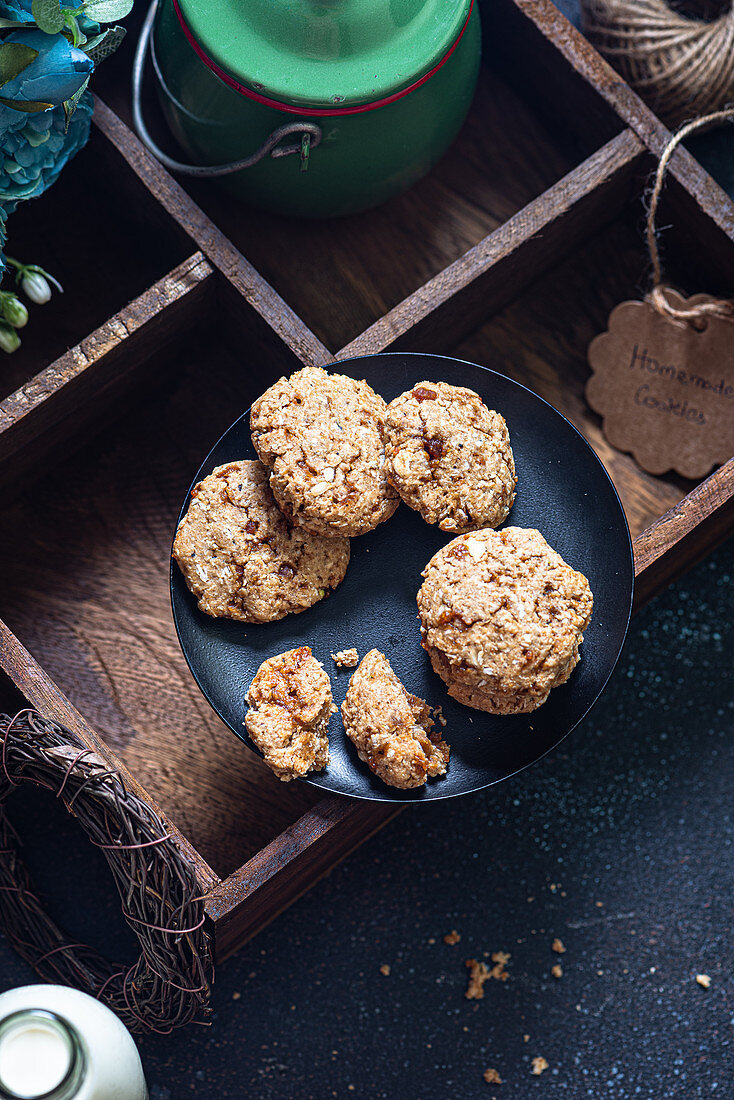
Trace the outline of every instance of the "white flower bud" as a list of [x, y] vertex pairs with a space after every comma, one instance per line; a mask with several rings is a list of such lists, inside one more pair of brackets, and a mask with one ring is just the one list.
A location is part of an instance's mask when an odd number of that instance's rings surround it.
[[31, 301], [39, 305], [47, 303], [51, 297], [51, 288], [49, 282], [44, 276], [37, 272], [31, 272], [25, 271], [22, 277], [20, 285], [23, 291]]
[[26, 306], [14, 295], [8, 294], [2, 298], [2, 313], [4, 320], [15, 328], [20, 328], [25, 326], [28, 320], [28, 312]]
[[4, 323], [0, 322], [0, 349], [8, 353], [14, 352], [20, 345], [20, 340], [15, 329]]

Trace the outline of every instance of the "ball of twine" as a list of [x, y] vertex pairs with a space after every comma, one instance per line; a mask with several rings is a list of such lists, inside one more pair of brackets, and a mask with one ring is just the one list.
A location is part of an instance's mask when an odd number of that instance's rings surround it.
[[665, 0], [581, 0], [584, 33], [602, 54], [670, 128], [676, 126], [685, 119], [714, 111], [734, 99], [734, 5], [711, 21], [700, 18], [693, 18], [673, 9]]
[[[186, 863], [160, 818], [125, 785], [120, 775], [65, 728], [29, 709], [14, 716], [0, 715], [0, 925], [20, 955], [28, 961], [43, 980], [74, 986], [108, 1004], [132, 1031], [167, 1033], [190, 1022], [205, 1022], [209, 1013], [209, 995], [213, 972], [202, 901], [192, 868]], [[18, 839], [8, 819], [6, 805], [13, 791], [24, 783], [54, 792], [78, 822], [92, 844], [102, 851], [120, 893], [124, 918], [140, 943], [140, 956], [132, 965], [110, 961], [93, 948], [70, 939], [48, 915], [18, 854]]]

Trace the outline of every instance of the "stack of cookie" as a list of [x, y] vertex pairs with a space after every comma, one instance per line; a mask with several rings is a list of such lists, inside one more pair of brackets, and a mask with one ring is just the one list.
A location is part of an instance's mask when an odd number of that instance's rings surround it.
[[533, 711], [547, 700], [550, 691], [568, 680], [579, 659], [579, 647], [592, 613], [593, 599], [586, 577], [566, 564], [537, 530], [509, 527], [500, 532], [484, 530], [456, 538], [431, 558], [423, 573], [424, 580], [417, 597], [423, 641], [435, 672], [445, 681], [450, 695], [463, 704], [495, 714], [518, 714]]

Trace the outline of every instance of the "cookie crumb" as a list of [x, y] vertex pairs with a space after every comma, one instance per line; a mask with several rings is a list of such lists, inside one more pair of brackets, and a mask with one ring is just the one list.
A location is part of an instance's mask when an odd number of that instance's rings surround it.
[[385, 976], [389, 976], [391, 972], [391, 968], [389, 964], [384, 963], [380, 965], [379, 970], [381, 974]]
[[560, 938], [556, 937], [553, 941], [551, 948], [554, 952], [560, 954], [565, 953], [566, 949], [563, 943]]
[[528, 1034], [524, 1034], [523, 1037], [523, 1042], [526, 1043], [529, 1041], [530, 1037], [530, 1035]]
[[484, 963], [473, 959], [467, 959], [465, 963], [466, 967], [470, 969], [469, 982], [465, 995], [465, 999], [483, 999], [484, 995], [483, 986], [490, 976], [490, 971]]
[[232, 1000], [239, 1000], [241, 997], [241, 993], [238, 991], [234, 991], [232, 994]]
[[489, 1068], [484, 1071], [483, 1076], [485, 1083], [501, 1084], [502, 1082], [501, 1076], [497, 1070], [493, 1068]]
[[531, 1073], [536, 1076], [540, 1076], [549, 1066], [549, 1064], [545, 1058], [541, 1056], [532, 1059], [532, 1064]]
[[352, 668], [357, 666], [359, 662], [359, 658], [358, 651], [353, 647], [330, 654], [336, 665], [341, 668]]
[[462, 936], [455, 929], [443, 936], [443, 942], [448, 945], [454, 945], [460, 942]]
[[433, 945], [436, 943], [436, 939], [434, 937], [430, 937], [427, 941], [428, 945]]
[[434, 714], [437, 719], [439, 723], [442, 727], [447, 727], [447, 721], [442, 712], [441, 706], [434, 707]]
[[490, 977], [496, 980], [503, 981], [508, 981], [509, 975], [505, 969], [505, 967], [511, 956], [508, 952], [498, 951], [491, 954], [491, 959], [494, 964], [489, 973]]
[[704, 988], [708, 989], [711, 983], [711, 979], [709, 975], [705, 974], [697, 974], [695, 979], [698, 985]]
[[551, 969], [551, 973], [556, 979], [560, 979], [563, 974], [562, 968], [560, 964], [555, 964]]

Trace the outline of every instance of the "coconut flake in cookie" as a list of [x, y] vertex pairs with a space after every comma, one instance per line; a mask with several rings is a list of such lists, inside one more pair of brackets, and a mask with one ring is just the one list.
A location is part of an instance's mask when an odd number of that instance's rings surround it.
[[579, 647], [592, 614], [593, 598], [587, 579], [565, 563], [537, 530], [509, 527], [500, 532], [485, 530], [458, 537], [436, 553], [423, 572], [424, 581], [417, 598], [423, 641], [435, 672], [446, 682], [450, 694], [463, 704], [495, 714], [527, 713], [545, 703], [551, 690], [567, 681], [579, 660]]
[[304, 610], [323, 598], [343, 580], [351, 552], [348, 538], [321, 538], [300, 530], [291, 530], [275, 502], [268, 483], [268, 471], [260, 462], [245, 460], [218, 467], [193, 489], [188, 509], [177, 530], [172, 551], [189, 589], [197, 598], [199, 608], [208, 615], [255, 623], [273, 621]]
[[487, 407], [477, 393], [466, 388], [424, 381], [397, 397], [387, 406], [384, 431], [388, 477], [405, 503], [420, 513], [426, 521], [449, 533], [497, 526], [507, 518], [515, 497], [516, 474], [507, 426], [503, 417]]
[[276, 500], [293, 525], [323, 536], [355, 536], [368, 532], [392, 515], [400, 500], [387, 478], [382, 434], [385, 403], [366, 382], [308, 366], [271, 386], [253, 405], [251, 415], [252, 440], [259, 457], [270, 469], [270, 483]]
[[390, 786], [407, 789], [422, 786], [427, 778], [446, 774], [450, 749], [438, 734], [429, 732], [433, 725], [430, 708], [425, 702], [407, 692], [384, 655], [374, 648], [364, 658], [351, 679], [341, 711], [346, 733], [356, 746], [360, 759], [367, 764], [372, 772]]
[[263, 754], [265, 763], [284, 782], [316, 770], [322, 770], [329, 763], [328, 726], [330, 715], [335, 711], [329, 678], [320, 662], [314, 658], [309, 647], [302, 646], [270, 658], [261, 665], [249, 688], [247, 699], [250, 707], [245, 722], [250, 737]]

